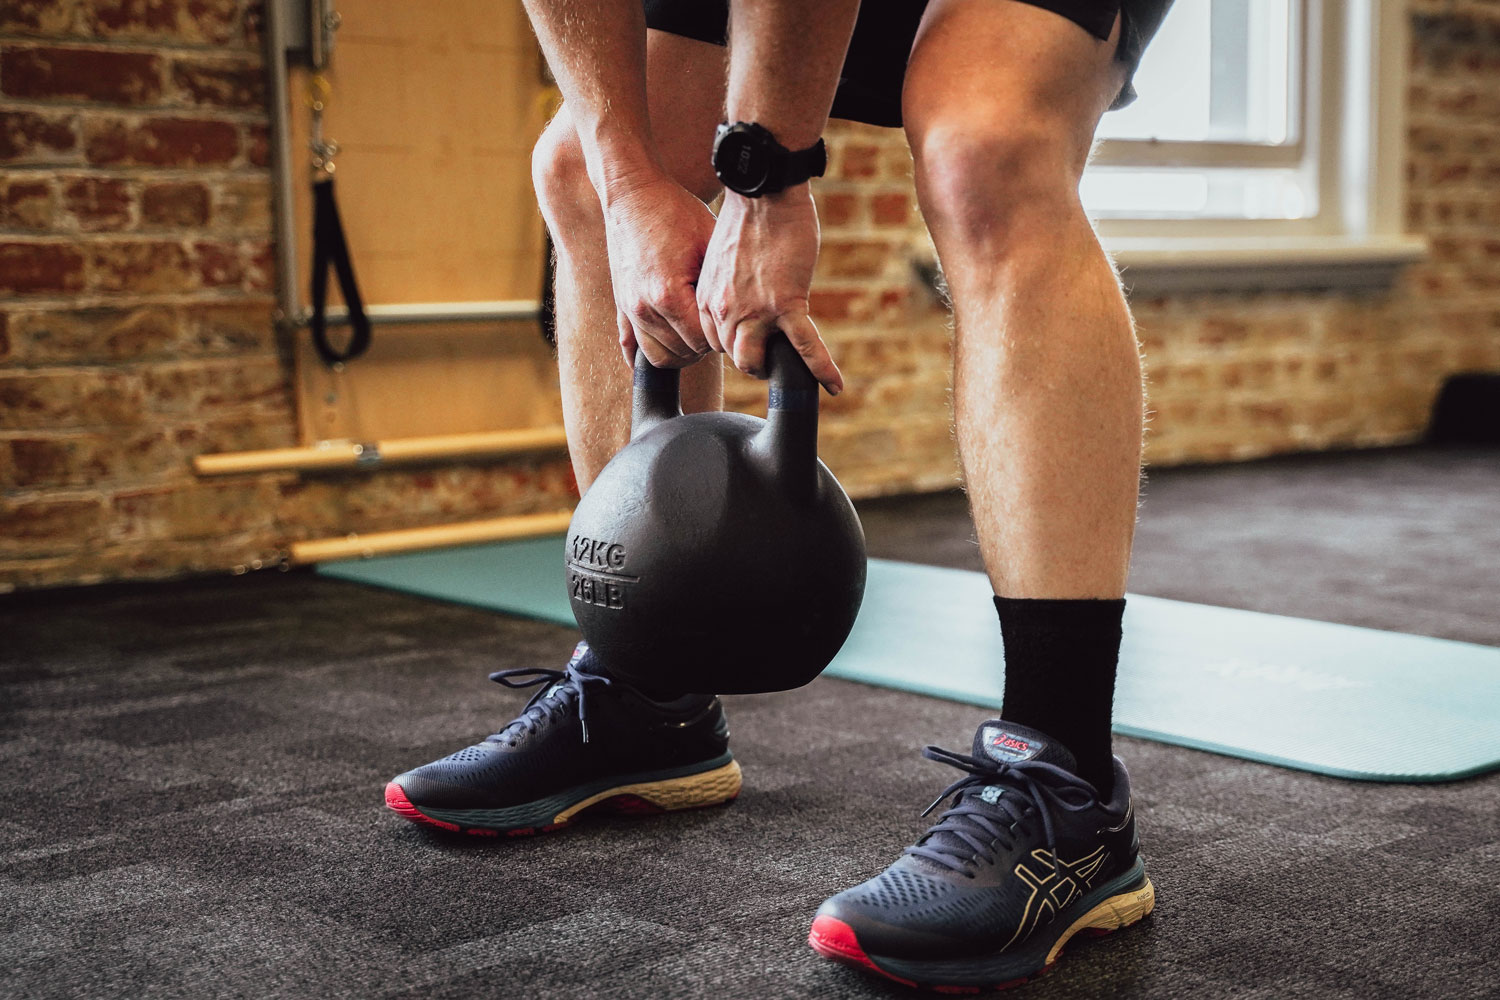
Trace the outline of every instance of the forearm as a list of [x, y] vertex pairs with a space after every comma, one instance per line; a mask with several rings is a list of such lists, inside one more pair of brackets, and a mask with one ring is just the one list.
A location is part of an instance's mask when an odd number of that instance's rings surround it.
[[731, 6], [730, 61], [727, 120], [755, 122], [769, 129], [787, 148], [800, 149], [815, 143], [824, 131], [859, 6], [859, 0], [733, 0]]
[[525, 7], [549, 65], [565, 99], [570, 119], [577, 130], [591, 180], [606, 204], [612, 193], [642, 177], [661, 172], [650, 127], [646, 93], [646, 30], [642, 0], [525, 0]]

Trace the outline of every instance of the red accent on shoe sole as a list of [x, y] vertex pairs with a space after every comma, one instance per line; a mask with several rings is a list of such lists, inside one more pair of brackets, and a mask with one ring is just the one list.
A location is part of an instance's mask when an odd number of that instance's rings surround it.
[[852, 928], [841, 920], [822, 914], [814, 920], [809, 934], [808, 943], [818, 953], [828, 958], [866, 968], [886, 978], [915, 988], [917, 983], [888, 973], [881, 969], [869, 958], [860, 945]]
[[436, 819], [423, 814], [410, 802], [401, 786], [394, 782], [389, 782], [385, 789], [385, 802], [388, 807], [407, 820], [420, 824], [432, 826], [452, 832], [459, 832], [461, 828], [456, 824]]
[[993, 984], [968, 986], [923, 984], [897, 976], [882, 969], [873, 962], [859, 944], [854, 930], [845, 923], [830, 916], [819, 916], [814, 921], [807, 941], [813, 949], [825, 957], [872, 971], [885, 978], [913, 988], [944, 994], [977, 994], [987, 990], [999, 991], [1025, 984], [1052, 970], [1050, 963], [1030, 976]]

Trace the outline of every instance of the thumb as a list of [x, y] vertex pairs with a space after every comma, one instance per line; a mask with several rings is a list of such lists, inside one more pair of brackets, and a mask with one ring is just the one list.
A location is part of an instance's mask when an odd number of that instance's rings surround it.
[[837, 395], [845, 388], [842, 375], [821, 338], [814, 323], [804, 310], [785, 314], [778, 318], [777, 325], [786, 335], [813, 375], [833, 397]]

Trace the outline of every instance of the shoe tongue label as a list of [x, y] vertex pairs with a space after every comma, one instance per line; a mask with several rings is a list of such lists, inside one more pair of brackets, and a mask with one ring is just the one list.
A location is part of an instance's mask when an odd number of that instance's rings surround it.
[[1042, 752], [1046, 745], [1042, 740], [1029, 736], [1023, 737], [1010, 732], [998, 726], [983, 726], [982, 731], [982, 744], [984, 752], [993, 759], [1002, 763], [1014, 763], [1032, 759]]
[[589, 647], [586, 641], [580, 641], [576, 646], [568, 665], [570, 667], [576, 666], [586, 656], [589, 651]]

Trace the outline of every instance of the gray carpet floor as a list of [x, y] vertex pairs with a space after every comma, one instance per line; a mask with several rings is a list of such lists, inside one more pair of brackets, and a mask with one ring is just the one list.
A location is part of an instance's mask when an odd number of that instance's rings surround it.
[[[927, 741], [962, 749], [980, 716], [972, 707], [825, 679], [792, 694], [729, 699], [735, 750], [747, 773], [743, 796], [727, 808], [641, 820], [601, 819], [550, 837], [499, 841], [442, 837], [389, 816], [379, 794], [385, 778], [497, 729], [523, 699], [483, 679], [499, 667], [560, 663], [575, 638], [569, 630], [294, 573], [25, 594], [0, 602], [0, 997], [861, 997], [910, 995], [819, 959], [803, 944], [810, 915], [824, 897], [879, 870], [926, 825], [916, 813], [951, 777], [916, 752]], [[1071, 948], [1052, 974], [1014, 994], [1021, 997], [1496, 997], [1500, 947], [1500, 774], [1442, 786], [1372, 785], [1335, 780], [1124, 738], [1116, 746], [1132, 768], [1148, 867], [1160, 890], [1157, 913], [1139, 927]], [[1132, 589], [1145, 593], [1500, 644], [1500, 453], [1413, 450], [1158, 472], [1148, 485]], [[960, 496], [869, 503], [864, 512], [873, 554], [966, 566], [976, 564]]]

